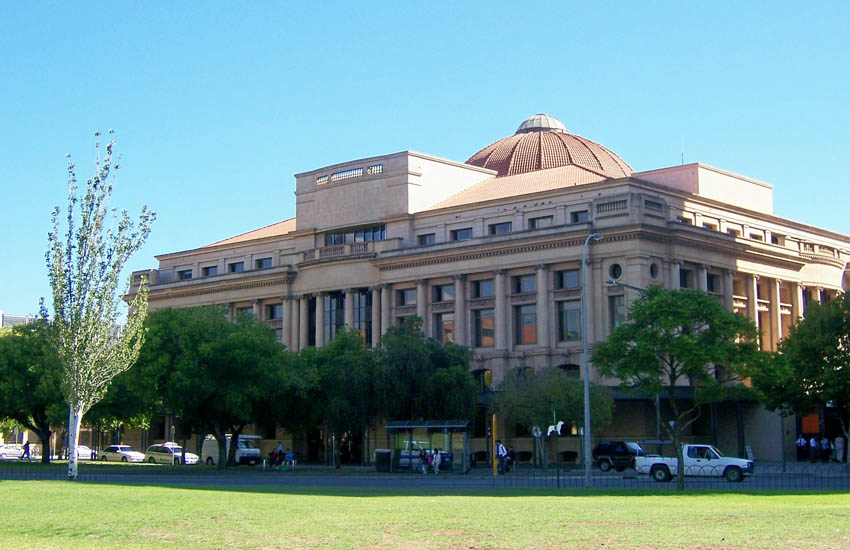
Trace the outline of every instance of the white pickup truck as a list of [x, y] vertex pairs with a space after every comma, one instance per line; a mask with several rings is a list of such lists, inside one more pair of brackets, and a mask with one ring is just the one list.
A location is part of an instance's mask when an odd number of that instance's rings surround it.
[[[731, 482], [740, 482], [744, 480], [745, 476], [752, 475], [754, 469], [752, 461], [744, 459], [724, 456], [718, 449], [711, 445], [683, 444], [684, 471], [686, 476], [715, 477], [722, 477]], [[661, 482], [668, 481], [678, 474], [678, 458], [648, 455], [635, 457], [635, 468], [638, 474], [648, 474], [655, 480]]]

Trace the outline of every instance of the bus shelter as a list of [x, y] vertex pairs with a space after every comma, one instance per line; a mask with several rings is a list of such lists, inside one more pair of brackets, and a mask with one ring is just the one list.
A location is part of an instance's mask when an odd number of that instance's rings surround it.
[[418, 448], [424, 448], [429, 451], [437, 449], [452, 454], [452, 471], [465, 473], [469, 471], [469, 431], [471, 424], [471, 420], [432, 420], [430, 421], [391, 421], [386, 424], [386, 430], [388, 438], [388, 445], [393, 454], [393, 463], [391, 470], [397, 468], [404, 469], [413, 467], [414, 460], [418, 463]]

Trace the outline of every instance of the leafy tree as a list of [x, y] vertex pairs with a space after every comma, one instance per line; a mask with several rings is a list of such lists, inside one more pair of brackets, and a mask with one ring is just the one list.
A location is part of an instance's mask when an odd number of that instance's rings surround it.
[[[824, 304], [812, 304], [808, 307], [804, 318], [791, 327], [790, 333], [780, 342], [779, 353], [749, 370], [754, 386], [764, 394], [767, 408], [788, 414], [794, 412], [804, 413], [817, 411], [829, 404], [845, 413], [850, 412], [850, 293], [846, 293]], [[850, 431], [843, 414], [838, 415], [845, 440], [850, 440]]]
[[[238, 443], [238, 438], [246, 425], [264, 416], [271, 403], [280, 398], [280, 389], [284, 379], [284, 348], [275, 339], [269, 327], [252, 319], [242, 318], [233, 323], [228, 320], [224, 309], [216, 307], [165, 309], [152, 313], [148, 320], [149, 334], [139, 359], [140, 367], [152, 370], [165, 406], [190, 425], [204, 427], [217, 438], [219, 450], [218, 468], [222, 469], [233, 459]], [[226, 436], [232, 434], [230, 456], [226, 450]]]
[[[547, 368], [536, 371], [530, 368], [517, 368], [508, 372], [498, 388], [499, 392], [495, 398], [494, 407], [501, 416], [513, 419], [530, 430], [535, 426], [543, 428], [551, 424], [554, 415], [568, 426], [580, 426], [584, 421], [584, 405], [583, 382], [558, 368]], [[593, 385], [591, 389], [591, 418], [594, 428], [601, 430], [611, 423], [613, 416], [613, 399], [608, 389], [603, 386]]]
[[[640, 391], [647, 395], [660, 395], [666, 390], [672, 416], [663, 420], [662, 425], [671, 438], [678, 457], [677, 488], [684, 489], [684, 473], [681, 441], [686, 429], [698, 418], [701, 404], [723, 399], [729, 384], [738, 380], [739, 373], [747, 366], [762, 360], [757, 344], [757, 327], [746, 317], [729, 311], [714, 297], [702, 291], [690, 290], [671, 290], [653, 286], [646, 290], [631, 306], [628, 321], [616, 328], [608, 340], [597, 344], [592, 359], [602, 375], [620, 378], [624, 387]], [[683, 384], [693, 386], [695, 399], [688, 403], [675, 399], [674, 388]]]
[[52, 218], [53, 228], [48, 236], [49, 246], [45, 257], [53, 296], [53, 313], [58, 353], [64, 369], [62, 389], [70, 408], [69, 423], [69, 479], [77, 479], [76, 449], [82, 416], [104, 396], [111, 380], [118, 374], [130, 368], [136, 359], [143, 340], [143, 324], [147, 311], [147, 289], [144, 283], [130, 305], [125, 325], [118, 331], [119, 309], [123, 304], [117, 292], [120, 274], [127, 261], [142, 245], [148, 236], [155, 214], [143, 206], [137, 224], [123, 210], [118, 217], [108, 205], [118, 165], [112, 162], [114, 142], [110, 138], [104, 157], [100, 159], [100, 141], [96, 146], [95, 175], [87, 181], [84, 196], [78, 197], [75, 165], [69, 160], [67, 167], [69, 195], [64, 230], [60, 227], [60, 208], [55, 207]]
[[43, 450], [41, 461], [47, 464], [50, 459], [49, 444], [51, 433], [51, 425], [61, 424], [68, 411], [61, 390], [63, 369], [50, 332], [54, 329], [43, 319], [24, 325], [19, 325], [0, 334], [0, 418], [8, 418], [38, 434]]

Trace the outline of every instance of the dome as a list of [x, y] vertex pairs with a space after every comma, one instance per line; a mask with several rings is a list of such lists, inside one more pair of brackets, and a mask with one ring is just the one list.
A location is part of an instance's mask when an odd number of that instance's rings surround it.
[[497, 177], [507, 176], [571, 165], [588, 170], [609, 178], [629, 177], [633, 172], [630, 166], [617, 155], [603, 146], [580, 136], [568, 133], [564, 124], [558, 119], [545, 114], [536, 114], [522, 122], [514, 135], [499, 140], [482, 149], [470, 157], [465, 163], [497, 171]]

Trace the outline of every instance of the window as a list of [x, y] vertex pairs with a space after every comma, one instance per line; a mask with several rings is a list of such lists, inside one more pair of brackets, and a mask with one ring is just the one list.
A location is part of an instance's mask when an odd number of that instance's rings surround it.
[[451, 342], [454, 342], [455, 337], [454, 328], [454, 313], [444, 313], [435, 315], [435, 338], [445, 345]]
[[272, 258], [263, 258], [255, 260], [255, 269], [268, 269], [272, 267]]
[[266, 319], [270, 320], [281, 319], [283, 311], [283, 305], [279, 303], [280, 304], [271, 304], [266, 306]]
[[418, 235], [418, 243], [420, 246], [429, 245], [435, 244], [436, 240], [435, 233], [424, 234]]
[[435, 302], [454, 301], [454, 285], [450, 284], [440, 285], [434, 287], [433, 292], [433, 301]]
[[675, 220], [679, 223], [690, 225], [694, 224], [693, 223], [692, 220], [688, 217], [682, 216], [678, 216]]
[[236, 309], [236, 313], [237, 317], [248, 315], [253, 317], [254, 315], [254, 310], [252, 306], [245, 306], [241, 307], [237, 307]]
[[328, 181], [328, 177], [327, 175], [323, 175], [318, 177], [317, 176], [316, 183], [318, 185], [322, 185], [327, 183]]
[[572, 212], [570, 216], [571, 223], [584, 223], [589, 221], [589, 215], [588, 210], [584, 210], [580, 211]]
[[178, 280], [188, 280], [192, 279], [192, 270], [190, 269], [188, 270], [183, 270], [177, 271], [177, 276]]
[[216, 276], [218, 272], [218, 267], [216, 266], [208, 266], [202, 268], [202, 273], [204, 277], [207, 277]]
[[557, 271], [555, 274], [555, 289], [568, 289], [579, 288], [581, 284], [580, 279], [580, 270], [576, 269], [571, 270]]
[[471, 239], [473, 236], [472, 228], [464, 228], [462, 229], [452, 230], [450, 234], [452, 241], [458, 241], [462, 240]]
[[475, 347], [494, 347], [495, 343], [495, 318], [493, 309], [485, 309], [481, 310], [475, 310], [473, 315], [474, 319], [475, 343]]
[[344, 327], [344, 295], [340, 292], [335, 292], [322, 295], [322, 306], [324, 309], [324, 344], [329, 344], [333, 341], [338, 331]]
[[707, 291], [711, 293], [715, 293], [719, 292], [719, 279], [718, 275], [709, 273], [707, 276]]
[[491, 279], [487, 279], [485, 280], [481, 280], [473, 281], [473, 298], [479, 298], [494, 297], [494, 281]]
[[536, 286], [536, 275], [521, 275], [513, 278], [513, 289], [515, 294], [526, 293], [531, 293], [535, 292]]
[[328, 233], [324, 234], [324, 246], [333, 246], [349, 243], [376, 241], [386, 239], [386, 233], [385, 224], [365, 227], [355, 228]]
[[581, 320], [581, 302], [574, 299], [574, 301], [557, 302], [558, 314], [558, 323], [559, 341], [565, 342], [574, 341], [579, 341], [582, 339]]
[[614, 280], [619, 280], [623, 273], [622, 265], [615, 263], [610, 266], [608, 272], [610, 278]]
[[610, 329], [612, 331], [618, 326], [624, 323], [626, 318], [625, 305], [625, 300], [624, 295], [616, 295], [614, 296], [609, 296], [609, 317]]
[[529, 219], [529, 229], [533, 230], [538, 229], [549, 227], [553, 225], [553, 216], [549, 215], [551, 216], [546, 216], [534, 218]]
[[762, 241], [765, 239], [764, 238], [763, 234], [755, 233], [750, 233], [749, 238], [755, 240]]
[[244, 262], [240, 261], [240, 262], [229, 263], [228, 266], [228, 272], [231, 273], [236, 273], [243, 272], [245, 268], [244, 266]]
[[514, 308], [515, 334], [515, 338], [516, 344], [532, 344], [536, 343], [536, 322], [537, 308], [535, 304], [519, 306]]
[[680, 288], [693, 288], [693, 271], [688, 269], [680, 269]]
[[734, 237], [740, 237], [740, 231], [736, 229], [730, 228], [727, 229], [727, 234]]
[[374, 175], [381, 174], [383, 171], [383, 165], [381, 164], [374, 164], [376, 165], [371, 165], [367, 167], [367, 175]]
[[274, 333], [275, 339], [276, 341], [281, 342], [282, 341], [283, 329], [281, 328], [276, 328], [278, 329], [274, 329]]
[[650, 275], [652, 279], [657, 279], [659, 275], [659, 268], [657, 263], [652, 263], [649, 268]]
[[708, 222], [703, 222], [702, 227], [713, 231], [717, 231], [718, 229], [716, 224]]
[[403, 289], [398, 291], [397, 296], [397, 306], [416, 305], [416, 289]]
[[500, 222], [502, 223], [491, 224], [488, 231], [490, 235], [498, 235], [510, 233], [512, 230], [512, 222]]
[[372, 335], [372, 294], [367, 290], [361, 290], [353, 294], [354, 329], [358, 331], [363, 339], [366, 347], [371, 347]]

